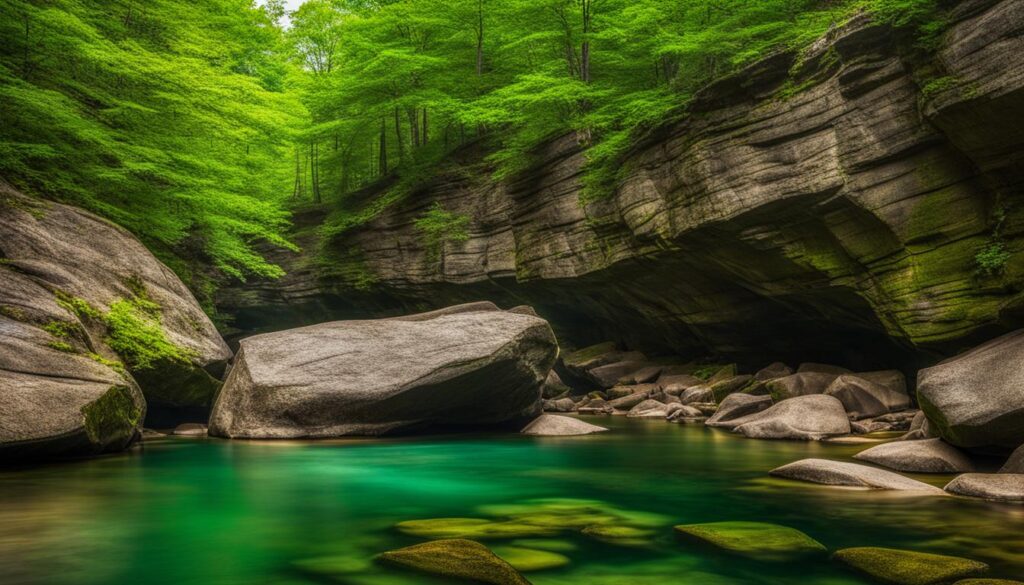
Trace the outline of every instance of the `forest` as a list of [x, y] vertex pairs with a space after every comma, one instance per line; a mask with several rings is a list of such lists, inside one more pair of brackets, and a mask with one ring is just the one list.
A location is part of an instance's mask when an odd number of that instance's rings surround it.
[[[685, 113], [687, 100], [703, 85], [781, 47], [799, 47], [864, 11], [908, 30], [922, 47], [942, 29], [942, 13], [936, 0], [637, 0], [311, 0], [289, 12], [281, 0], [145, 1], [9, 0], [0, 9], [0, 99], [0, 176], [25, 192], [84, 206], [133, 231], [204, 298], [223, 280], [281, 276], [281, 271], [253, 248], [257, 241], [294, 249], [286, 234], [291, 209], [324, 204], [335, 210], [323, 231], [338, 234], [412, 193], [441, 168], [450, 153], [469, 144], [485, 155], [482, 168], [498, 179], [529, 168], [531, 149], [553, 137], [573, 132], [588, 154], [582, 203], [614, 190], [619, 158], [645, 131]], [[380, 180], [384, 186], [368, 201], [350, 195]]]

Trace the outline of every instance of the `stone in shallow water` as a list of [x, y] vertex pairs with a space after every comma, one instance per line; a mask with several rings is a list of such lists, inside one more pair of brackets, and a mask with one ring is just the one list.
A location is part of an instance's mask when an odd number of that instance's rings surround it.
[[577, 550], [578, 546], [574, 543], [568, 540], [552, 539], [519, 539], [511, 542], [511, 545], [524, 548], [543, 550], [555, 552], [571, 552]]
[[1000, 579], [976, 578], [966, 579], [958, 581], [953, 585], [1024, 585], [1024, 582], [1014, 580]]
[[667, 405], [652, 399], [647, 399], [633, 407], [627, 414], [628, 417], [639, 418], [665, 418], [667, 414]]
[[460, 539], [446, 539], [411, 546], [377, 555], [376, 560], [382, 563], [394, 565], [424, 573], [448, 577], [473, 580], [493, 585], [529, 585], [528, 581], [514, 568], [482, 544], [470, 540]]
[[980, 575], [989, 569], [986, 564], [963, 558], [876, 547], [860, 547], [839, 550], [833, 555], [833, 559], [855, 570], [882, 582], [897, 585], [928, 585], [951, 582], [958, 579]]
[[521, 430], [521, 434], [541, 436], [567, 436], [584, 435], [607, 431], [609, 429], [581, 421], [573, 417], [544, 414], [534, 420]]
[[801, 531], [788, 527], [769, 523], [736, 521], [675, 526], [676, 532], [685, 537], [697, 539], [736, 553], [763, 559], [782, 559], [808, 554], [823, 553], [827, 550], [823, 545]]
[[497, 556], [508, 563], [517, 570], [523, 572], [533, 572], [562, 567], [570, 564], [571, 560], [564, 555], [549, 551], [539, 550], [515, 546], [495, 546], [492, 550]]
[[994, 501], [1024, 504], [1024, 474], [997, 473], [999, 474], [968, 473], [959, 476], [944, 487], [946, 491], [955, 494], [976, 497]]
[[653, 529], [621, 525], [597, 525], [588, 527], [582, 530], [583, 534], [600, 541], [619, 546], [627, 546], [632, 547], [649, 545], [656, 533]]
[[964, 453], [939, 439], [929, 439], [925, 440], [901, 441], [879, 445], [856, 454], [854, 458], [904, 472], [931, 473], [960, 473], [972, 471], [974, 466]]
[[476, 518], [437, 518], [436, 519], [414, 520], [397, 523], [396, 529], [405, 534], [425, 538], [443, 539], [448, 538], [472, 538], [476, 539], [515, 538], [541, 536], [553, 536], [559, 532], [559, 526], [546, 526], [539, 523], [530, 523], [515, 521], [498, 521]]
[[736, 427], [736, 421], [742, 417], [757, 413], [767, 409], [772, 405], [772, 399], [768, 396], [755, 396], [737, 393], [728, 395], [721, 403], [718, 409], [706, 422], [706, 426], [730, 428]]
[[792, 398], [778, 403], [763, 411], [736, 420], [734, 431], [750, 438], [779, 439], [819, 440], [825, 437], [849, 434], [851, 430], [849, 421], [841, 403], [833, 397], [822, 395], [810, 395]]
[[927, 494], [940, 495], [944, 493], [941, 489], [885, 470], [853, 463], [810, 458], [791, 463], [772, 470], [769, 474], [779, 477], [827, 485], [881, 489], [918, 491]]
[[172, 434], [183, 436], [207, 436], [207, 425], [196, 423], [184, 423], [179, 425], [174, 429]]

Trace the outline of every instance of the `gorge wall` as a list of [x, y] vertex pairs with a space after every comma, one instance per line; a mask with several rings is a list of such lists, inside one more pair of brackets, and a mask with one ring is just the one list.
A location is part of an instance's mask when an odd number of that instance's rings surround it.
[[[284, 279], [225, 289], [219, 307], [235, 315], [239, 333], [357, 315], [391, 313], [485, 298], [508, 305], [528, 303], [553, 323], [564, 345], [579, 345], [611, 338], [641, 349], [689, 354], [713, 352], [755, 362], [819, 359], [860, 367], [921, 363], [1024, 323], [1024, 0], [961, 2], [933, 58], [922, 60], [895, 31], [860, 16], [803, 51], [776, 54], [699, 92], [680, 120], [666, 123], [629, 153], [623, 164], [623, 181], [611, 197], [581, 206], [581, 172], [586, 157], [572, 135], [552, 141], [536, 153], [536, 168], [510, 181], [493, 182], [486, 171], [446, 173], [416, 194], [333, 242], [321, 242], [316, 229], [326, 211], [299, 213], [296, 239], [305, 252], [270, 251], [270, 257], [289, 271]], [[413, 223], [436, 202], [450, 212], [468, 217], [468, 240], [430, 249]], [[985, 249], [995, 265], [983, 270], [975, 256]]]

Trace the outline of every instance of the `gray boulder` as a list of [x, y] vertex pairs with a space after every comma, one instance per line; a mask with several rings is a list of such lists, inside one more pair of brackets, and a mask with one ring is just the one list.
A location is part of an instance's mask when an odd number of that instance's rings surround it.
[[849, 421], [841, 403], [833, 397], [821, 395], [812, 395], [794, 398], [778, 403], [763, 411], [738, 419], [734, 431], [750, 438], [816, 440], [831, 436], [849, 434], [851, 430]]
[[601, 398], [593, 398], [584, 406], [579, 406], [576, 411], [580, 414], [588, 415], [611, 414], [615, 409], [605, 400]]
[[531, 422], [519, 432], [523, 434], [541, 436], [565, 436], [584, 435], [607, 431], [607, 428], [593, 425], [572, 417], [544, 414]]
[[679, 396], [687, 389], [691, 387], [703, 384], [701, 380], [691, 375], [675, 375], [671, 376], [663, 376], [656, 382], [663, 392], [670, 395]]
[[0, 182], [0, 430], [0, 459], [83, 455], [122, 449], [140, 434], [146, 411], [142, 391], [152, 407], [195, 408], [205, 417], [230, 352], [186, 286], [130, 233], [99, 217], [75, 207], [29, 198]]
[[198, 423], [183, 423], [174, 428], [172, 432], [173, 435], [184, 436], [206, 436], [208, 432], [207, 425]]
[[925, 440], [892, 442], [879, 445], [856, 454], [854, 458], [904, 472], [921, 473], [961, 473], [973, 471], [975, 467], [964, 453], [939, 439]]
[[443, 315], [429, 320], [389, 320], [339, 321], [251, 337], [242, 341], [236, 363], [218, 397], [210, 419], [210, 435], [237, 438], [332, 437], [346, 435], [375, 435], [442, 425], [447, 426], [493, 424], [536, 413], [542, 385], [557, 356], [557, 345], [548, 323], [539, 318], [515, 313], [485, 311]]
[[1022, 446], [1016, 449], [999, 471], [1000, 473], [1019, 474], [1024, 474], [1024, 444]]
[[846, 368], [838, 366], [826, 364], [808, 362], [806, 363], [802, 363], [798, 366], [797, 373], [823, 373], [832, 375], [836, 377], [840, 375], [853, 373], [852, 371]]
[[834, 374], [817, 372], [803, 372], [765, 382], [770, 395], [777, 402], [800, 396], [823, 394], [838, 376]]
[[624, 376], [617, 381], [620, 384], [642, 384], [656, 381], [664, 367], [659, 365], [647, 365], [631, 373]]
[[1024, 474], [1000, 473], [996, 474], [968, 473], [957, 477], [945, 486], [945, 490], [950, 493], [1001, 502], [1024, 504]]
[[923, 411], [917, 411], [911, 421], [909, 429], [907, 433], [901, 437], [901, 440], [919, 440], [932, 438], [936, 438], [937, 434], [933, 430], [926, 416]]
[[667, 406], [666, 419], [670, 422], [689, 424], [702, 422], [706, 420], [707, 416], [700, 410], [692, 406], [677, 404], [671, 404]]
[[605, 389], [614, 387], [621, 378], [632, 376], [636, 372], [648, 366], [648, 363], [644, 361], [621, 361], [593, 368], [586, 371], [586, 378], [601, 388]]
[[883, 386], [894, 392], [902, 394], [907, 394], [907, 390], [906, 379], [903, 373], [897, 370], [883, 370], [879, 371], [863, 372], [853, 374], [858, 377]]
[[781, 362], [774, 362], [754, 373], [753, 379], [759, 381], [765, 381], [790, 375], [794, 373], [790, 367]]
[[737, 375], [715, 383], [710, 385], [715, 401], [719, 402], [727, 396], [740, 390], [750, 383], [753, 378], [751, 375]]
[[663, 403], [649, 399], [639, 403], [629, 410], [627, 416], [635, 418], [666, 418], [668, 407]]
[[705, 424], [712, 427], [722, 427], [731, 429], [738, 425], [736, 421], [741, 420], [745, 417], [765, 410], [772, 406], [772, 399], [768, 396], [756, 396], [745, 394], [731, 394], [722, 401], [717, 411], [707, 420]]
[[638, 384], [636, 385], [619, 385], [607, 390], [606, 393], [608, 398], [613, 399], [619, 398], [636, 394], [648, 395], [659, 387], [655, 384]]
[[686, 389], [679, 397], [682, 404], [705, 403], [712, 403], [716, 402], [714, 394], [710, 386], [703, 385], [694, 386]]
[[910, 490], [935, 495], [942, 495], [943, 491], [936, 487], [881, 469], [852, 463], [811, 458], [797, 461], [772, 470], [770, 474], [774, 476], [826, 485], [895, 490]]
[[957, 446], [971, 449], [1012, 450], [1024, 443], [1024, 366], [1024, 330], [1018, 330], [919, 372], [917, 393], [920, 404], [938, 434], [946, 441]]
[[543, 387], [543, 397], [549, 399], [558, 397], [568, 393], [571, 389], [566, 385], [564, 384], [558, 374], [552, 369], [548, 374]]
[[559, 398], [561, 399], [548, 400], [544, 400], [542, 404], [542, 410], [546, 412], [559, 412], [564, 413], [576, 411], [576, 403], [570, 398]]
[[608, 401], [608, 404], [614, 409], [628, 411], [648, 398], [646, 393], [636, 393]]
[[904, 410], [910, 407], [910, 398], [906, 394], [897, 392], [884, 385], [873, 382], [856, 375], [840, 375], [825, 389], [825, 394], [839, 399], [852, 419], [857, 420], [879, 416], [891, 412]]

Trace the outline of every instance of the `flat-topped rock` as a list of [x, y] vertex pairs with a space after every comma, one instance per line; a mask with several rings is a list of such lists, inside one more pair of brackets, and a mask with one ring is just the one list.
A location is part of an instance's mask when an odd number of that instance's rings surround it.
[[885, 414], [907, 409], [911, 406], [910, 398], [907, 394], [896, 391], [887, 386], [861, 377], [857, 375], [839, 375], [827, 388], [824, 393], [840, 400], [850, 417], [855, 420], [880, 416]]
[[777, 560], [784, 560], [803, 555], [826, 553], [826, 547], [801, 531], [785, 526], [760, 522], [730, 521], [701, 524], [680, 525], [673, 527], [679, 536], [704, 542], [731, 552], [760, 559]]
[[210, 435], [236, 438], [282, 438], [375, 435], [433, 427], [494, 424], [535, 414], [539, 407], [541, 387], [557, 355], [557, 345], [546, 321], [527, 315], [496, 311], [451, 313], [427, 320], [339, 321], [251, 337], [243, 340], [234, 367], [219, 395], [210, 418]]
[[573, 417], [545, 414], [531, 422], [519, 432], [523, 434], [541, 436], [567, 436], [584, 435], [607, 431], [608, 429], [582, 421]]
[[933, 439], [889, 442], [858, 453], [854, 458], [904, 472], [931, 473], [961, 473], [973, 471], [975, 466], [962, 451], [937, 438]]
[[792, 398], [778, 403], [763, 411], [734, 420], [733, 431], [751, 438], [778, 439], [817, 440], [828, 436], [845, 435], [851, 432], [850, 423], [841, 403], [833, 397], [822, 395], [810, 395]]
[[943, 491], [937, 487], [881, 469], [859, 464], [821, 459], [809, 458], [785, 465], [772, 470], [770, 474], [774, 476], [826, 485], [868, 488], [877, 489], [918, 491], [926, 494], [943, 495]]
[[834, 560], [877, 581], [894, 585], [936, 585], [982, 574], [988, 570], [988, 566], [983, 563], [964, 558], [901, 550], [876, 547], [856, 547], [837, 551], [833, 556]]
[[987, 500], [1010, 503], [1024, 504], [1024, 474], [1002, 473], [995, 474], [973, 473], [969, 473], [958, 476], [944, 487], [946, 491], [954, 494], [982, 498]]

